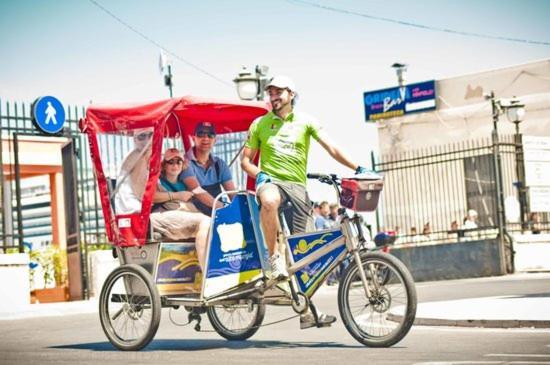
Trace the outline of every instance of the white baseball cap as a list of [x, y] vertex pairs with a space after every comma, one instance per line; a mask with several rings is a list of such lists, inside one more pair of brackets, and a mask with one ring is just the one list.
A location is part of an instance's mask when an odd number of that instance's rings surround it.
[[270, 87], [275, 87], [283, 89], [288, 89], [294, 92], [296, 91], [295, 83], [293, 81], [290, 77], [282, 75], [277, 75], [272, 78], [266, 86], [265, 89], [266, 90]]

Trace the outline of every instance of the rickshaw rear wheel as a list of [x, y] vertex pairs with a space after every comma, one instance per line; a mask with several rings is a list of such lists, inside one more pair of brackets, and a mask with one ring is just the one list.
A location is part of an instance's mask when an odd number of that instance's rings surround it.
[[257, 332], [263, 321], [265, 314], [265, 304], [251, 303], [247, 304], [215, 305], [207, 307], [207, 314], [210, 322], [217, 333], [228, 340], [234, 341], [245, 340], [249, 338]]
[[149, 272], [139, 265], [130, 264], [120, 266], [111, 272], [105, 281], [100, 295], [99, 304], [100, 321], [105, 334], [113, 346], [124, 351], [137, 351], [147, 346], [154, 337], [159, 327], [162, 307], [160, 296]]

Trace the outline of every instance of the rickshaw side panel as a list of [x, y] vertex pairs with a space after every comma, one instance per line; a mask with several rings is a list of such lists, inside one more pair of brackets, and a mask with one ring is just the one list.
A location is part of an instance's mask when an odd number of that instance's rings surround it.
[[194, 242], [172, 242], [168, 243], [161, 243], [158, 255], [154, 280], [160, 295], [175, 295], [195, 293], [200, 293], [202, 282], [202, 273], [199, 264]]
[[[340, 245], [303, 268], [299, 270], [294, 274], [298, 283], [301, 292], [309, 296], [314, 292], [317, 286], [337, 262], [346, 251], [346, 245]], [[340, 228], [318, 232], [293, 235], [288, 238], [290, 252], [293, 262], [297, 262], [328, 245], [336, 241], [345, 239]]]
[[208, 298], [238, 286], [259, 279], [263, 276], [262, 261], [258, 246], [257, 233], [254, 226], [250, 206], [250, 202], [246, 195], [240, 194], [233, 199], [230, 205], [216, 210], [211, 230], [211, 238], [208, 253], [208, 261], [203, 289], [203, 297]]

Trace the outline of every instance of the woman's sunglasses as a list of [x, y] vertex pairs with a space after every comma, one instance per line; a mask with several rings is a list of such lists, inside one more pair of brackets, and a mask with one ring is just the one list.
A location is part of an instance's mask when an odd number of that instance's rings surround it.
[[183, 164], [183, 160], [181, 159], [172, 159], [168, 161], [166, 161], [167, 164], [172, 165], [176, 164], [180, 165], [178, 164]]

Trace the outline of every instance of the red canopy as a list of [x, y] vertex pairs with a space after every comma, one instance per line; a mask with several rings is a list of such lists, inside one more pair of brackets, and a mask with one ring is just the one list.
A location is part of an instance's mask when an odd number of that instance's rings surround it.
[[241, 101], [231, 102], [215, 99], [190, 96], [170, 99], [147, 104], [133, 105], [129, 104], [113, 106], [91, 106], [87, 109], [85, 119], [81, 121], [80, 129], [84, 132], [91, 129], [98, 133], [123, 133], [128, 130], [139, 128], [154, 127], [166, 121], [164, 137], [171, 137], [192, 134], [196, 124], [202, 121], [207, 121], [214, 124], [218, 134], [246, 131], [253, 120], [269, 111], [268, 104], [261, 102], [247, 102]]
[[[268, 104], [259, 102], [232, 102], [189, 96], [146, 104], [110, 106], [89, 106], [85, 118], [79, 122], [81, 131], [88, 134], [92, 159], [103, 209], [107, 236], [116, 245], [125, 246], [140, 245], [144, 243], [149, 216], [154, 192], [160, 172], [160, 163], [163, 137], [178, 137], [182, 139], [186, 148], [190, 145], [189, 136], [193, 134], [196, 124], [205, 120], [215, 125], [217, 134], [247, 131], [253, 120], [269, 111]], [[103, 170], [97, 137], [98, 133], [105, 133], [126, 135], [134, 129], [153, 127], [154, 131], [151, 156], [149, 164], [149, 175], [142, 201], [142, 212], [114, 216], [109, 195], [106, 178]]]

